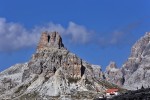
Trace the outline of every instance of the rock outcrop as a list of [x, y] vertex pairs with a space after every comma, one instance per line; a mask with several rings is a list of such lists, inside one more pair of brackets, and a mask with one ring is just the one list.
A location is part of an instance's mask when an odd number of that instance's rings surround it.
[[94, 76], [99, 79], [104, 79], [104, 73], [102, 71], [101, 66], [97, 65], [92, 65]]
[[141, 88], [143, 84], [144, 87], [148, 87], [150, 82], [150, 62], [149, 64], [150, 60], [150, 33], [145, 33], [147, 34], [135, 43], [131, 50], [131, 55], [128, 59], [128, 60], [123, 66], [121, 70], [123, 72], [125, 80], [124, 87], [130, 89], [134, 89]]
[[106, 80], [119, 86], [123, 86], [122, 85], [124, 82], [124, 78], [122, 73], [120, 69], [118, 68], [117, 67], [116, 63], [114, 62], [110, 62], [110, 63], [106, 68], [105, 76]]
[[[145, 36], [141, 37], [141, 39], [140, 39], [135, 43], [131, 49], [131, 54], [127, 61], [126, 61], [120, 69], [115, 68], [115, 64], [110, 64], [106, 70], [105, 74], [106, 80], [112, 83], [116, 84], [120, 86], [122, 86], [127, 89], [134, 90], [143, 86], [145, 87], [145, 88], [149, 86], [150, 80], [150, 63], [150, 33], [146, 33]], [[119, 85], [118, 83], [119, 81]]]
[[37, 50], [41, 50], [42, 52], [42, 50], [48, 48], [46, 49], [51, 48], [55, 48], [60, 49], [64, 48], [64, 44], [62, 43], [62, 39], [59, 34], [58, 32], [53, 32], [50, 34], [47, 32], [43, 32], [41, 36], [40, 41], [38, 45]]
[[96, 93], [98, 92], [102, 93], [106, 90], [105, 89], [112, 85], [104, 80], [104, 76], [101, 70], [100, 66], [92, 65], [81, 59], [77, 56], [66, 49], [63, 44], [60, 35], [56, 32], [43, 32], [41, 38], [37, 47], [36, 53], [32, 55], [32, 57], [30, 61], [24, 64], [20, 64], [13, 66], [10, 68], [0, 73], [0, 100], [2, 99], [13, 100], [47, 100], [76, 100], [91, 99], [98, 94]]

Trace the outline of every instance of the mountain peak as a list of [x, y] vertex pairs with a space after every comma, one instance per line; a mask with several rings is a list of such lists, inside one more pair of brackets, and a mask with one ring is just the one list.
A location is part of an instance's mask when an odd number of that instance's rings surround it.
[[48, 32], [46, 31], [42, 33], [39, 43], [37, 47], [37, 50], [43, 50], [53, 48], [60, 49], [64, 49], [64, 46], [62, 42], [62, 39], [58, 32]]
[[[62, 39], [58, 32], [42, 32], [41, 37], [37, 48], [37, 52], [35, 52], [32, 56], [31, 60], [28, 62], [24, 64], [18, 64], [13, 66], [5, 71], [0, 73], [0, 100], [4, 99], [15, 100], [31, 100], [35, 99], [44, 100], [75, 100], [79, 99], [81, 100], [86, 99], [90, 100], [102, 94], [107, 88], [114, 87], [114, 85], [103, 80], [104, 79], [102, 71], [101, 71], [99, 66], [90, 64], [85, 61], [69, 51], [65, 49], [65, 48], [62, 42]], [[96, 93], [100, 92], [100, 94]]]
[[117, 68], [117, 66], [115, 62], [111, 61], [107, 67], [107, 69]]

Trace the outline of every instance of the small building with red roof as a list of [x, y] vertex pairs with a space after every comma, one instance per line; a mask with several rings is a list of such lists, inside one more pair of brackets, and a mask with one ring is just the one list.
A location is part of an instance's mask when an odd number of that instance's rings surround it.
[[106, 92], [106, 97], [110, 97], [115, 96], [119, 94], [119, 92], [117, 88], [112, 88], [114, 89], [107, 89]]

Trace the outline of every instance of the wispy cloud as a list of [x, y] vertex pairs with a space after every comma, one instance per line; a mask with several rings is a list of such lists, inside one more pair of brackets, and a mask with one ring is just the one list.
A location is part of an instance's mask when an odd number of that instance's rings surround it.
[[108, 46], [119, 46], [119, 47], [124, 45], [127, 44], [132, 43], [134, 40], [133, 31], [139, 27], [139, 26], [143, 24], [144, 20], [140, 20], [138, 21], [132, 22], [127, 25], [123, 27], [115, 29], [110, 32], [104, 34], [109, 34], [108, 36], [104, 37], [102, 37], [98, 38], [97, 43], [102, 46], [104, 47], [105, 45], [105, 47]]
[[11, 51], [19, 49], [33, 46], [37, 44], [40, 37], [41, 32], [46, 31], [57, 31], [62, 34], [61, 35], [70, 37], [68, 39], [68, 40], [74, 43], [88, 43], [86, 42], [90, 41], [90, 35], [93, 34], [90, 30], [86, 29], [84, 26], [76, 24], [73, 22], [69, 22], [68, 26], [69, 27], [65, 28], [60, 24], [56, 24], [51, 22], [46, 24], [46, 25], [39, 26], [35, 26], [33, 29], [29, 30], [22, 25], [18, 23], [10, 22], [6, 22], [8, 21], [4, 18], [0, 18], [0, 51]]
[[0, 51], [7, 51], [14, 50], [22, 48], [27, 47], [34, 45], [37, 41], [37, 38], [39, 38], [39, 34], [35, 34], [32, 32], [31, 31], [29, 35], [29, 31], [26, 29], [20, 24], [11, 22], [7, 23], [5, 18], [0, 18]]
[[107, 33], [109, 35], [103, 35], [103, 37], [100, 35], [105, 33], [102, 33], [97, 36], [98, 33], [97, 33], [92, 30], [87, 29], [85, 26], [77, 24], [73, 22], [69, 22], [67, 28], [64, 28], [61, 24], [57, 24], [50, 22], [44, 25], [39, 26], [35, 26], [34, 28], [30, 30], [26, 28], [22, 25], [18, 23], [12, 22], [6, 22], [8, 21], [4, 18], [0, 18], [0, 50], [1, 52], [5, 51], [12, 51], [23, 48], [35, 46], [37, 44], [40, 37], [40, 34], [44, 31], [50, 31], [50, 32], [54, 31], [58, 31], [62, 36], [67, 37], [67, 41], [71, 41], [71, 43], [76, 44], [81, 44], [92, 43], [102, 47], [105, 46], [110, 46], [112, 45], [117, 46], [121, 44], [121, 45], [127, 42], [127, 39], [129, 42], [129, 37], [131, 37], [131, 31], [138, 27], [141, 23], [141, 21], [139, 21], [132, 23], [121, 29], [114, 30], [110, 32]]
[[99, 41], [97, 43], [103, 47], [112, 46], [117, 46], [121, 45], [125, 43], [126, 43], [128, 42], [124, 40], [127, 39], [127, 38], [130, 33], [127, 33], [123, 31], [119, 30], [116, 30], [108, 33], [104, 33], [106, 34], [110, 34], [108, 36], [104, 37], [99, 37], [97, 41]]
[[66, 31], [66, 33], [70, 35], [71, 37], [72, 42], [76, 43], [80, 43], [84, 44], [90, 42], [92, 38], [92, 37], [94, 34], [94, 32], [90, 30], [89, 30], [84, 26], [75, 24], [74, 22], [70, 22], [68, 27]]

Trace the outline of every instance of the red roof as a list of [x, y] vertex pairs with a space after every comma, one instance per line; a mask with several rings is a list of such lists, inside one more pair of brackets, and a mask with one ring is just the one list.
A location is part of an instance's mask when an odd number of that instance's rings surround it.
[[106, 93], [111, 93], [118, 92], [118, 89], [108, 89], [107, 88]]

